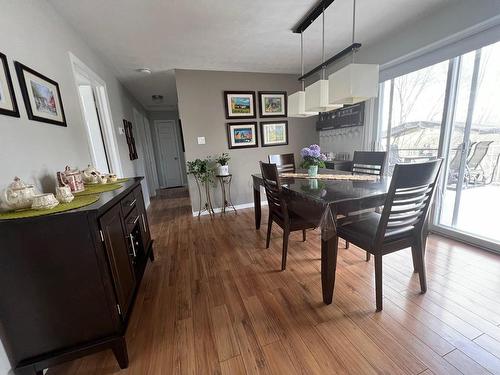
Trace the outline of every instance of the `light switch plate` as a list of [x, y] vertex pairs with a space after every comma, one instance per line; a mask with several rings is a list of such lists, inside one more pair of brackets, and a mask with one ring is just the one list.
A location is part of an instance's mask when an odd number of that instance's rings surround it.
[[197, 141], [199, 145], [206, 144], [205, 137], [199, 137], [198, 136]]

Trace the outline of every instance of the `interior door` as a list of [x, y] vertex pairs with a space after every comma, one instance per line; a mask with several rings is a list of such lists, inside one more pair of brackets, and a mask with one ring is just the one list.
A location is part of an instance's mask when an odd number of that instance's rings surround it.
[[182, 171], [180, 161], [180, 156], [177, 131], [175, 121], [171, 120], [160, 121], [155, 121], [155, 126], [157, 138], [158, 160], [157, 164], [160, 187], [165, 188], [180, 186], [182, 185]]
[[120, 205], [116, 205], [100, 218], [100, 224], [104, 239], [105, 247], [113, 277], [117, 299], [123, 318], [127, 315], [128, 310], [134, 290], [136, 282], [135, 275], [130, 257], [125, 235], [125, 230], [121, 212]]

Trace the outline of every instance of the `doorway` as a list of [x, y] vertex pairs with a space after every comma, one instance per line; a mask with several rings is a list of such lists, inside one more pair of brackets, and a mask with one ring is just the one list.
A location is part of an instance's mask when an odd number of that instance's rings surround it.
[[89, 147], [90, 161], [98, 170], [104, 173], [114, 173], [120, 176], [123, 176], [116, 137], [113, 128], [113, 122], [105, 82], [72, 53], [69, 53], [70, 60], [73, 72], [77, 94], [80, 100], [83, 121], [86, 126]]
[[179, 135], [177, 129], [176, 122], [173, 120], [154, 120], [154, 127], [156, 135], [157, 159], [157, 169], [160, 188], [168, 188], [182, 186], [183, 182], [179, 142]]

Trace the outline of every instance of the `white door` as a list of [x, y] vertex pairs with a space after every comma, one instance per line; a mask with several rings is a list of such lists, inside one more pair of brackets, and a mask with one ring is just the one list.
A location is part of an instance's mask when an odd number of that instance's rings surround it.
[[179, 150], [178, 137], [175, 121], [171, 120], [159, 121], [155, 121], [156, 137], [159, 160], [157, 160], [158, 174], [160, 186], [162, 188], [174, 187], [182, 185], [182, 173]]

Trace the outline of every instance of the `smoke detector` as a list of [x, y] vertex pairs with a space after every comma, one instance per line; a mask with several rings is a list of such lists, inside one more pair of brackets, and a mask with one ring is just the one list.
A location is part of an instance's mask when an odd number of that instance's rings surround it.
[[135, 71], [141, 73], [147, 74], [151, 74], [152, 73], [151, 69], [147, 68], [138, 68], [140, 69], [136, 69]]
[[154, 94], [153, 96], [152, 94], [152, 98], [153, 102], [158, 103], [158, 102], [162, 102], [163, 100], [163, 95], [158, 94]]

